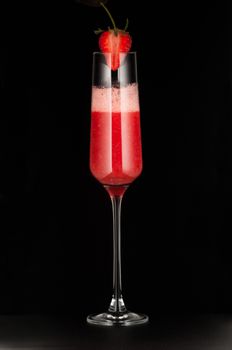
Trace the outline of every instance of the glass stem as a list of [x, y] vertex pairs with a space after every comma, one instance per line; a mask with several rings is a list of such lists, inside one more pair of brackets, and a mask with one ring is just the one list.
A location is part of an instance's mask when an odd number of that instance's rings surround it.
[[109, 309], [109, 312], [116, 314], [121, 314], [126, 312], [126, 308], [122, 296], [122, 290], [121, 267], [121, 204], [123, 195], [111, 195], [112, 206], [113, 216], [113, 294]]

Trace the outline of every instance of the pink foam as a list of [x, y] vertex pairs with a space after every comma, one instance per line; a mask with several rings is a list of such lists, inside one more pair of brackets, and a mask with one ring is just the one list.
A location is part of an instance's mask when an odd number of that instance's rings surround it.
[[127, 86], [119, 88], [99, 88], [94, 86], [92, 89], [92, 111], [105, 112], [134, 112], [139, 111], [139, 103], [138, 84], [131, 84]]

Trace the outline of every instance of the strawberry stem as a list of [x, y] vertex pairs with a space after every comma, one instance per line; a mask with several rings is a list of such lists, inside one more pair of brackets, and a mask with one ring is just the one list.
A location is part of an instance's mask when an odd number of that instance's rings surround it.
[[111, 14], [107, 8], [104, 4], [103, 2], [98, 3], [102, 6], [107, 13], [113, 25], [114, 32], [117, 37], [118, 32], [115, 22]]

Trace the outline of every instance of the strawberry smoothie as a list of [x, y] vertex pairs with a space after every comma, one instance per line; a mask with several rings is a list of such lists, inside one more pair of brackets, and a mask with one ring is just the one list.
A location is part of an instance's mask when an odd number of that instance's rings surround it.
[[103, 88], [93, 87], [92, 96], [91, 131], [90, 154], [90, 168], [92, 173], [98, 181], [105, 185], [111, 186], [116, 185], [125, 185], [129, 184], [140, 175], [142, 168], [141, 134], [140, 127], [140, 115], [138, 93], [138, 88], [137, 84], [131, 84], [126, 87], [116, 88]]

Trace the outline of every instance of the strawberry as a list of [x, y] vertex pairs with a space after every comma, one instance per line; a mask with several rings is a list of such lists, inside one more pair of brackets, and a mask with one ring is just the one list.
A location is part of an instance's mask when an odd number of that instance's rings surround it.
[[[118, 30], [116, 35], [114, 30], [109, 29], [109, 30], [102, 33], [99, 38], [99, 45], [100, 49], [105, 55], [108, 66], [114, 71], [118, 69], [120, 65], [120, 53], [124, 53], [125, 54], [130, 50], [132, 42], [130, 35], [126, 32], [121, 30]], [[124, 55], [121, 55], [121, 59], [122, 59]], [[111, 53], [111, 56], [106, 54]]]
[[124, 30], [117, 28], [113, 19], [109, 11], [101, 1], [100, 4], [105, 10], [110, 18], [113, 25], [113, 29], [109, 28], [108, 27], [108, 31], [103, 31], [100, 29], [94, 32], [97, 34], [101, 33], [99, 40], [99, 45], [100, 49], [105, 55], [106, 61], [108, 66], [114, 71], [118, 69], [124, 58], [131, 48], [132, 42], [131, 36], [129, 34], [126, 30], [128, 26], [128, 19]]

